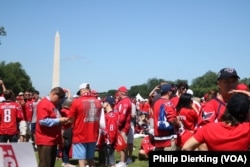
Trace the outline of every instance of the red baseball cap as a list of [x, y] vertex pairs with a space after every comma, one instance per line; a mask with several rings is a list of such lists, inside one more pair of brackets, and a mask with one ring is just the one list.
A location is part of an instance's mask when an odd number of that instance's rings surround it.
[[124, 92], [124, 93], [128, 92], [127, 88], [124, 86], [122, 86], [118, 88], [119, 93], [120, 92]]
[[243, 83], [239, 83], [236, 87], [237, 90], [244, 90], [249, 91], [248, 86], [247, 85]]

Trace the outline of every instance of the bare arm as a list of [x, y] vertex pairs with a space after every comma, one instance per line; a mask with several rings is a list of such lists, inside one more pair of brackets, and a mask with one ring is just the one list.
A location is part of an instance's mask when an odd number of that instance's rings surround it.
[[232, 90], [227, 93], [241, 93], [245, 94], [250, 97], [250, 92], [245, 90]]
[[200, 143], [192, 136], [193, 137], [189, 138], [190, 139], [186, 141], [182, 148], [182, 151], [192, 151], [196, 149], [201, 143]]
[[0, 79], [0, 84], [2, 88], [2, 92], [6, 91], [6, 88], [4, 84], [3, 80]]
[[154, 92], [155, 92], [160, 89], [160, 85], [158, 85], [149, 93], [149, 97], [153, 96]]

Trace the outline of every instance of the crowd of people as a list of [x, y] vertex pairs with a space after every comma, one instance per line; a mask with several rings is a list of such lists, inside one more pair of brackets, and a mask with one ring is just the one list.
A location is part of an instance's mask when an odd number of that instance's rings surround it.
[[[231, 68], [224, 68], [219, 71], [217, 79], [218, 90], [212, 90], [208, 92], [200, 99], [195, 98], [193, 92], [189, 87], [187, 83], [179, 83], [176, 87], [167, 82], [163, 82], [152, 90], [147, 98], [143, 101], [137, 100], [128, 96], [128, 89], [124, 86], [119, 87], [114, 95], [101, 98], [98, 97], [98, 93], [92, 89], [90, 83], [82, 83], [80, 86], [76, 96], [71, 96], [70, 90], [59, 87], [52, 88], [47, 97], [40, 98], [38, 90], [32, 92], [28, 90], [20, 92], [16, 97], [11, 89], [6, 89], [4, 82], [0, 79], [0, 84], [3, 93], [0, 98], [0, 142], [33, 142], [34, 148], [38, 153], [38, 167], [54, 167], [57, 156], [62, 156], [62, 167], [74, 167], [75, 165], [70, 164], [70, 158], [77, 160], [79, 167], [91, 166], [95, 166], [94, 157], [97, 150], [99, 157], [99, 166], [124, 167], [134, 162], [132, 157], [134, 146], [134, 138], [136, 134], [143, 138], [139, 150], [139, 160], [148, 159], [149, 151], [179, 151], [202, 150], [225, 151], [245, 151], [249, 150], [250, 142], [250, 97], [249, 86], [239, 82], [239, 77], [235, 69]], [[119, 153], [119, 159], [115, 159], [115, 152]]]

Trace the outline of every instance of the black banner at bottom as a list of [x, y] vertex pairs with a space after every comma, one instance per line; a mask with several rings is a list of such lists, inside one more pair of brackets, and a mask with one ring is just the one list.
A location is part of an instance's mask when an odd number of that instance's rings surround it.
[[181, 165], [181, 167], [201, 167], [201, 165], [205, 165], [211, 167], [215, 167], [221, 166], [226, 167], [230, 166], [241, 167], [245, 167], [250, 166], [250, 153], [249, 151], [245, 152], [246, 151], [238, 152], [229, 152], [221, 151], [223, 152], [213, 151], [155, 151], [149, 153], [149, 167], [155, 166], [159, 167], [164, 166], [172, 167], [171, 166]]

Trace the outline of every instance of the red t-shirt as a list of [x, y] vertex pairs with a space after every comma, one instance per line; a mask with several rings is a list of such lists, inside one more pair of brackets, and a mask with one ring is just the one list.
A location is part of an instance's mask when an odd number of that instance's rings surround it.
[[193, 136], [193, 132], [188, 130], [184, 130], [181, 134], [178, 134], [177, 140], [177, 144], [181, 149], [185, 143], [189, 138]]
[[[62, 108], [61, 111], [61, 116], [64, 117], [68, 117], [69, 116], [69, 112], [70, 112], [68, 108]], [[65, 130], [71, 127], [73, 125], [68, 124], [64, 124], [63, 126], [62, 124], [62, 129]]]
[[229, 126], [227, 125], [223, 122], [220, 122], [216, 123], [210, 123], [206, 125], [205, 124], [202, 128], [198, 128], [196, 134], [195, 132], [194, 137], [199, 143], [203, 143], [205, 142], [208, 148], [208, 150], [217, 151], [246, 151], [249, 149], [250, 143], [250, 124], [249, 122], [245, 122], [240, 124], [236, 126]]
[[[177, 114], [174, 107], [172, 102], [169, 100], [164, 98], [160, 98], [156, 100], [153, 107], [154, 117], [154, 133], [155, 137], [171, 137], [169, 136], [174, 135], [170, 132], [166, 130], [158, 130], [158, 120], [160, 108], [161, 104], [165, 104], [165, 110], [167, 113], [167, 119], [170, 123], [171, 122], [177, 118]], [[161, 140], [155, 140], [155, 146], [158, 147], [167, 147], [171, 145], [171, 141], [167, 139]]]
[[142, 111], [147, 112], [149, 112], [150, 106], [149, 102], [146, 102], [143, 104]]
[[117, 104], [119, 116], [118, 121], [118, 129], [121, 131], [125, 132], [127, 134], [129, 133], [131, 117], [132, 108], [131, 107], [131, 100], [127, 97], [122, 99], [121, 99], [118, 104], [118, 106]]
[[24, 120], [30, 122], [31, 122], [33, 113], [33, 101], [31, 100], [30, 100], [26, 101], [26, 102], [23, 108], [25, 108], [23, 110]]
[[198, 122], [198, 115], [193, 109], [187, 108], [181, 108], [180, 112], [179, 113], [180, 118], [184, 126], [184, 129], [194, 131]]
[[179, 101], [179, 96], [175, 96], [170, 99], [170, 101], [174, 104], [172, 105], [176, 108], [177, 105]]
[[22, 110], [21, 106], [17, 103], [12, 101], [5, 101], [0, 103], [0, 134], [11, 135], [19, 134], [18, 133], [18, 122], [22, 120], [23, 118]]
[[199, 118], [198, 119], [198, 125], [201, 126], [206, 125], [204, 124], [216, 122], [222, 118], [220, 117], [224, 114], [225, 110], [225, 103], [222, 101], [216, 98], [214, 98], [202, 106]]
[[56, 118], [60, 117], [59, 112], [55, 105], [46, 97], [45, 97], [38, 103], [37, 108], [37, 114], [36, 131], [35, 136], [36, 134], [36, 144], [39, 145], [46, 145], [50, 146], [54, 145], [61, 144], [62, 140], [61, 135], [61, 125], [55, 125], [50, 127], [44, 126], [40, 124], [40, 120], [42, 120], [48, 118]]
[[150, 151], [154, 151], [155, 147], [154, 145], [150, 140], [150, 139], [149, 135], [147, 135], [142, 139], [141, 144], [141, 149], [143, 149], [147, 155]]
[[75, 143], [83, 143], [96, 142], [98, 137], [99, 129], [99, 124], [101, 109], [102, 107], [100, 101], [95, 97], [89, 95], [85, 95], [78, 98], [74, 99], [70, 108], [69, 118], [74, 118], [75, 120], [73, 124], [73, 135], [72, 142]]

